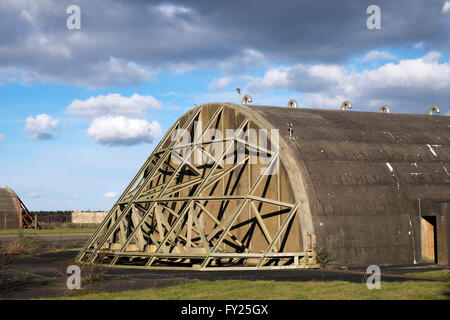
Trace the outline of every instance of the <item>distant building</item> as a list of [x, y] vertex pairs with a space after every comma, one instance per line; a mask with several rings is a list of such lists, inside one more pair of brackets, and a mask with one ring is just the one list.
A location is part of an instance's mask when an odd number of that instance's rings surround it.
[[[294, 101], [289, 102], [289, 107], [246, 105], [252, 98], [246, 95], [241, 104], [225, 103], [209, 103], [194, 108], [181, 117], [166, 134], [114, 206], [102, 226], [95, 232], [77, 257], [78, 261], [114, 266], [142, 268], [191, 268], [199, 270], [263, 269], [312, 268], [329, 261], [333, 266], [399, 265], [432, 262], [447, 265], [450, 260], [450, 116], [389, 113], [389, 107], [382, 106], [383, 113], [297, 108]], [[351, 103], [346, 100], [340, 108], [350, 108]], [[188, 132], [189, 141], [179, 132]]]
[[100, 224], [102, 221], [106, 216], [108, 212], [98, 211], [99, 212], [94, 212], [80, 211], [76, 210], [72, 212], [72, 223], [77, 224]]

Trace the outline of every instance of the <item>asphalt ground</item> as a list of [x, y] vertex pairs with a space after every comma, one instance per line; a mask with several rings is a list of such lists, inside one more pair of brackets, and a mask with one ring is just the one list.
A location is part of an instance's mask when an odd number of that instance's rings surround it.
[[[81, 265], [82, 289], [103, 292], [117, 292], [127, 290], [135, 290], [176, 285], [198, 280], [205, 280], [209, 281], [230, 279], [241, 280], [305, 281], [333, 281], [337, 280], [358, 283], [364, 283], [367, 277], [365, 268], [349, 268], [345, 270], [321, 269], [275, 270], [254, 270], [212, 271], [150, 270], [115, 268], [85, 265]], [[67, 289], [66, 283], [68, 275], [66, 272], [68, 265], [76, 264], [74, 260], [78, 251], [60, 251], [28, 256], [10, 256], [8, 267], [0, 272], [0, 299], [18, 299], [41, 298], [56, 296], [71, 296], [73, 292]], [[426, 278], [405, 276], [405, 273], [420, 272], [433, 270], [448, 269], [448, 266], [440, 266], [432, 264], [422, 265], [381, 266], [381, 281], [415, 281], [434, 280]]]
[[[366, 267], [361, 267], [333, 269], [318, 269], [250, 270], [215, 271], [179, 270], [153, 270], [112, 268], [81, 264], [82, 288], [86, 290], [105, 292], [117, 292], [127, 290], [135, 290], [176, 285], [199, 280], [205, 280], [209, 281], [230, 279], [239, 280], [303, 281], [347, 281], [357, 283], [364, 283], [367, 278]], [[0, 299], [18, 299], [41, 298], [56, 296], [71, 296], [74, 292], [67, 289], [66, 282], [69, 275], [66, 272], [69, 265], [77, 265], [74, 260], [79, 250], [91, 234], [42, 234], [33, 236], [40, 242], [40, 250], [44, 253], [25, 256], [15, 255], [8, 256], [6, 268], [0, 268]], [[437, 280], [432, 278], [405, 276], [406, 273], [422, 272], [434, 270], [446, 269], [450, 267], [432, 264], [415, 265], [381, 266], [381, 281], [410, 281]], [[5, 248], [11, 240], [17, 239], [17, 235], [0, 235], [0, 244]]]
[[[56, 234], [27, 234], [27, 236], [34, 238], [39, 241], [40, 247], [43, 249], [60, 249], [79, 248], [83, 246], [91, 236], [91, 233], [64, 233], [60, 234], [54, 233]], [[6, 248], [10, 242], [14, 241], [19, 236], [16, 234], [0, 234], [0, 246]]]

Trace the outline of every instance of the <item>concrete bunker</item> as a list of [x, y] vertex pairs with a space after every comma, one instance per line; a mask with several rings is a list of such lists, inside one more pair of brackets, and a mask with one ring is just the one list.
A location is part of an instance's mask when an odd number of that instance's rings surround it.
[[9, 188], [0, 188], [0, 230], [13, 229], [34, 229], [39, 227], [31, 215], [23, 202], [13, 190]]
[[175, 122], [147, 160], [77, 257], [77, 261], [115, 266], [145, 268], [194, 268], [204, 270], [215, 270], [239, 268], [262, 269], [317, 267], [316, 257], [319, 250], [326, 250], [334, 257], [333, 264], [343, 266], [366, 265], [409, 264], [427, 261], [425, 243], [430, 236], [421, 230], [426, 216], [434, 216], [433, 234], [436, 262], [448, 265], [450, 246], [448, 212], [450, 197], [450, 117], [440, 116], [273, 107], [226, 103], [210, 103], [192, 109]]

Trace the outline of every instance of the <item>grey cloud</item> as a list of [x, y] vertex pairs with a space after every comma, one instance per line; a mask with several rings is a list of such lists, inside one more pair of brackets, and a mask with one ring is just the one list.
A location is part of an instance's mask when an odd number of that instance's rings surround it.
[[43, 132], [41, 133], [36, 133], [31, 135], [28, 139], [33, 140], [51, 140], [55, 138], [55, 136], [49, 133]]
[[443, 1], [410, 1], [376, 1], [381, 8], [382, 30], [373, 31], [366, 28], [367, 8], [374, 1], [322, 1], [318, 2], [293, 0], [280, 2], [255, 0], [236, 3], [231, 1], [217, 3], [209, 1], [181, 0], [172, 2], [192, 7], [212, 25], [223, 31], [223, 34], [234, 34], [233, 40], [240, 46], [248, 46], [265, 53], [273, 59], [287, 59], [293, 61], [338, 61], [346, 58], [349, 53], [362, 52], [382, 46], [411, 45], [422, 40], [431, 45], [436, 45], [447, 28], [446, 24], [447, 18], [441, 11]]
[[361, 53], [388, 46], [411, 46], [422, 41], [425, 49], [448, 51], [450, 47], [448, 36], [447, 15], [442, 13], [443, 1], [392, 1], [382, 0], [377, 2], [382, 11], [382, 30], [371, 31], [366, 28], [366, 8], [372, 1], [322, 1], [318, 2], [293, 0], [278, 2], [265, 0], [231, 1], [184, 0], [180, 1], [129, 1], [121, 0], [76, 1], [81, 9], [81, 30], [67, 30], [66, 25], [66, 8], [74, 2], [70, 0], [56, 1], [4, 0], [0, 6], [0, 82], [13, 81], [35, 82], [39, 81], [64, 83], [93, 88], [135, 84], [154, 79], [155, 74], [162, 70], [180, 72], [195, 69], [240, 73], [255, 69], [269, 62], [300, 63], [338, 63], [346, 60], [350, 54]]

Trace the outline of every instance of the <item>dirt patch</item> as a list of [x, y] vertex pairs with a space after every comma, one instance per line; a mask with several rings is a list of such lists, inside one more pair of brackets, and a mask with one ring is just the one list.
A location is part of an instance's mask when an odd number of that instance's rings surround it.
[[7, 255], [18, 254], [32, 254], [38, 252], [40, 245], [40, 243], [35, 237], [21, 233], [20, 233], [17, 238], [10, 242], [7, 249], [6, 248], [6, 253]]
[[0, 299], [19, 299], [42, 298], [58, 296], [69, 296], [78, 295], [89, 292], [114, 292], [171, 286], [191, 282], [196, 280], [179, 277], [169, 277], [166, 275], [157, 275], [150, 273], [141, 272], [138, 274], [129, 270], [119, 270], [98, 266], [80, 265], [82, 282], [81, 284], [82, 290], [68, 290], [66, 283], [69, 276], [66, 272], [68, 266], [75, 264], [74, 259], [77, 253], [76, 251], [61, 251], [35, 255], [14, 255], [10, 256], [10, 263], [7, 268], [0, 270]]
[[[80, 248], [84, 246], [84, 245], [91, 235], [90, 233], [71, 233], [69, 234], [37, 234], [27, 235], [27, 237], [31, 237], [39, 242], [39, 248], [45, 251], [56, 249], [65, 249]], [[20, 236], [16, 234], [0, 234], [0, 245], [4, 248], [8, 247], [12, 242], [17, 241]]]

